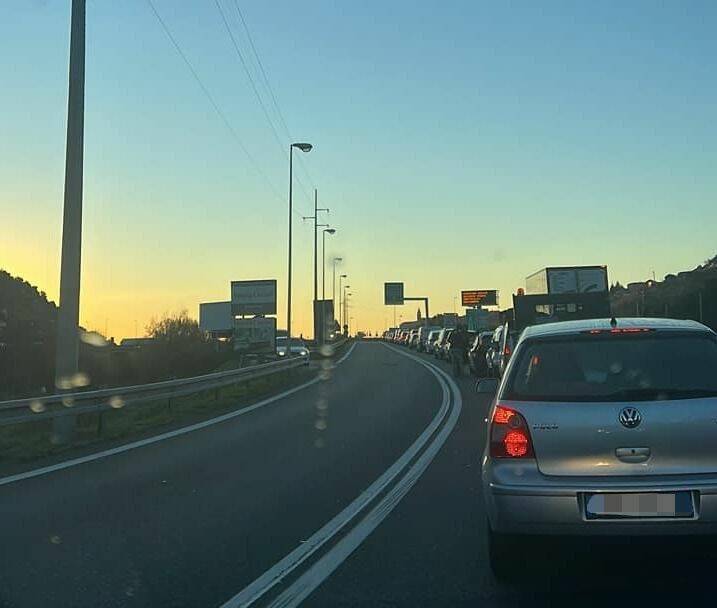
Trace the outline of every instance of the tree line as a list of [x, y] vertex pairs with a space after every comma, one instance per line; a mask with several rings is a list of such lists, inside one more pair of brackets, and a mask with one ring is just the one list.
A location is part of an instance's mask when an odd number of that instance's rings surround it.
[[[206, 338], [195, 320], [183, 311], [152, 320], [146, 328], [147, 335], [151, 340], [137, 347], [120, 347], [96, 332], [80, 331], [80, 346], [79, 367], [83, 377], [82, 385], [91, 388], [137, 384], [203, 374], [212, 371], [234, 356], [229, 349], [219, 349]], [[45, 293], [21, 278], [0, 269], [0, 399], [36, 395], [55, 392], [55, 380], [54, 376], [57, 311], [56, 304], [48, 300]]]

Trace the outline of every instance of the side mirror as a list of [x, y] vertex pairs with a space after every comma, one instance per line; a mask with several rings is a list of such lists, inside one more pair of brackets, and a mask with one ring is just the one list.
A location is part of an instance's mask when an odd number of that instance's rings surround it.
[[485, 378], [477, 380], [475, 387], [475, 392], [478, 394], [488, 394], [493, 395], [497, 392], [499, 384], [499, 380], [495, 378]]

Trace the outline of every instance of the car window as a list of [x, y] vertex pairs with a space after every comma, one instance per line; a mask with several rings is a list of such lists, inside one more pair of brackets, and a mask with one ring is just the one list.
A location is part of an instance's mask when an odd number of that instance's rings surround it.
[[522, 346], [511, 370], [504, 398], [517, 400], [558, 401], [608, 401], [674, 399], [717, 395], [717, 342], [709, 335], [686, 335], [668, 336], [652, 335], [635, 337], [574, 337], [561, 339], [531, 340]]

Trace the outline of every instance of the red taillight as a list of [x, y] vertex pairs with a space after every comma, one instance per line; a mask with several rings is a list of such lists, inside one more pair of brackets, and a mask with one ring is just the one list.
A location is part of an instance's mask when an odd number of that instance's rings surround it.
[[493, 418], [493, 422], [497, 424], [508, 424], [510, 420], [516, 413], [512, 410], [498, 406], [495, 411]]
[[504, 347], [504, 349], [503, 353], [506, 358], [511, 356], [511, 354], [512, 352], [510, 347], [507, 343]]
[[490, 433], [490, 453], [492, 457], [503, 458], [534, 458], [534, 453], [532, 441], [527, 423], [522, 415], [515, 410], [497, 405], [493, 414]]
[[503, 442], [506, 453], [511, 457], [524, 457], [528, 452], [530, 440], [524, 432], [520, 431], [511, 430], [504, 437]]

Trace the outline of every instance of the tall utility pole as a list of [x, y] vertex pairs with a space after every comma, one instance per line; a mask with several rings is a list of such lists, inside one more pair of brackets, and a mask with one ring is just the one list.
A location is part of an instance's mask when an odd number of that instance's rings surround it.
[[[307, 220], [314, 220], [314, 266], [313, 271], [314, 279], [314, 301], [318, 301], [318, 229], [320, 225], [318, 223], [319, 218], [318, 213], [321, 212], [330, 212], [330, 208], [318, 208], [318, 197], [317, 189], [314, 190], [314, 216], [303, 216], [302, 219]], [[328, 224], [324, 224], [320, 226], [328, 226]]]
[[[319, 218], [318, 213], [323, 211], [329, 213], [329, 208], [318, 208], [318, 197], [317, 189], [314, 190], [314, 216], [303, 216], [302, 220], [313, 220], [314, 224], [314, 257], [313, 268], [314, 290], [313, 302], [314, 302], [313, 310], [314, 316], [316, 313], [316, 303], [318, 300], [318, 238]], [[315, 317], [314, 319], [314, 334], [318, 333], [317, 330], [319, 326]], [[315, 335], [313, 339], [318, 340], [319, 336]]]
[[[84, 113], [85, 63], [85, 36], [86, 0], [72, 0], [70, 42], [68, 108], [62, 242], [61, 259], [60, 293], [57, 326], [55, 369], [55, 388], [67, 387], [78, 371], [79, 361], [79, 315], [82, 227]], [[56, 443], [67, 443], [72, 437], [75, 425], [75, 416], [61, 416], [53, 420], [52, 440]]]

